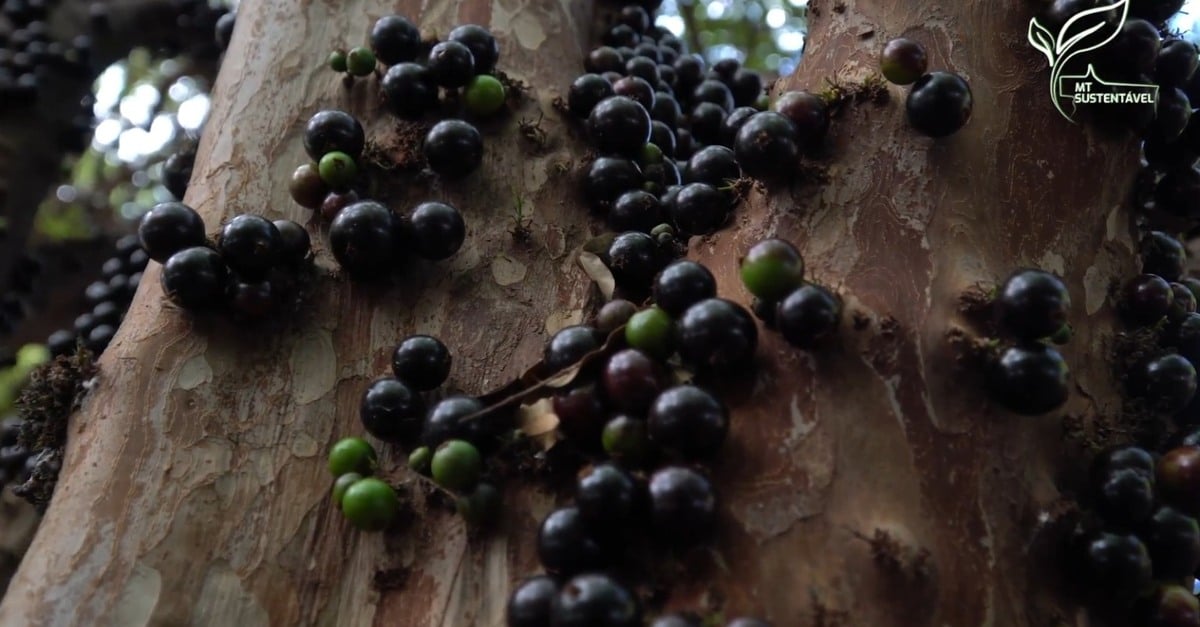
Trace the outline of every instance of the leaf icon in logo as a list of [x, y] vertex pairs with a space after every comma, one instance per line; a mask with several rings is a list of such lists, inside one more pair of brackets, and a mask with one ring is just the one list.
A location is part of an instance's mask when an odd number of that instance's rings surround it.
[[[1127, 17], [1129, 0], [1118, 0], [1113, 3], [1082, 11], [1069, 19], [1058, 35], [1055, 53], [1061, 59], [1071, 50], [1071, 56], [1100, 48], [1117, 37]], [[1120, 19], [1104, 19], [1104, 13], [1120, 12]], [[1090, 37], [1095, 42], [1090, 46], [1079, 48], [1080, 42]]]
[[1046, 56], [1051, 66], [1053, 66], [1056, 58], [1055, 49], [1055, 43], [1053, 34], [1039, 23], [1035, 17], [1030, 22], [1027, 38], [1030, 44]]

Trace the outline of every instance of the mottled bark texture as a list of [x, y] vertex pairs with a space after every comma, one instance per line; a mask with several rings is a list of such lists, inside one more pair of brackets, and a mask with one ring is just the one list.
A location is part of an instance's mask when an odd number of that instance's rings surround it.
[[[32, 253], [44, 263], [34, 288], [33, 306], [40, 311], [69, 313], [81, 306], [82, 289], [95, 276], [78, 272], [78, 264], [96, 269], [111, 253], [111, 241], [74, 241], [35, 250], [33, 230], [37, 211], [53, 185], [62, 183], [64, 158], [71, 152], [59, 138], [71, 129], [77, 116], [84, 112], [79, 102], [93, 90], [94, 74], [81, 68], [78, 72], [51, 71], [42, 76], [42, 91], [33, 107], [6, 109], [0, 116], [0, 216], [7, 222], [0, 243], [0, 290], [10, 288], [11, 269], [22, 253]], [[46, 21], [55, 40], [69, 44], [76, 35], [91, 35], [93, 45], [89, 66], [98, 72], [139, 46], [196, 49], [205, 52], [192, 59], [195, 73], [215, 75], [216, 53], [211, 32], [200, 38], [199, 29], [177, 28], [178, 10], [167, 0], [109, 0], [103, 3], [106, 9], [104, 20], [94, 19], [89, 8], [92, 3], [85, 0], [65, 0], [54, 4]], [[0, 591], [5, 588], [18, 559], [31, 539], [39, 516], [16, 498], [0, 507], [0, 526], [4, 536], [0, 554]], [[43, 342], [50, 333], [71, 321], [70, 317], [43, 316], [20, 321], [14, 333], [0, 345], [0, 356], [11, 357], [19, 347], [29, 342]]]
[[[889, 87], [890, 103], [852, 105], [834, 122], [826, 182], [753, 192], [730, 229], [693, 243], [692, 254], [714, 269], [723, 295], [748, 304], [735, 272], [739, 254], [766, 234], [790, 238], [802, 248], [815, 280], [835, 286], [848, 305], [839, 346], [811, 355], [764, 333], [755, 392], [734, 400], [732, 441], [715, 471], [724, 502], [720, 566], [680, 579], [668, 602], [764, 616], [779, 625], [964, 626], [1073, 624], [1077, 610], [1046, 583], [1054, 564], [1036, 551], [1040, 517], [1060, 507], [1059, 477], [1073, 473], [1063, 415], [1083, 425], [1121, 411], [1105, 351], [1112, 334], [1109, 281], [1133, 271], [1131, 228], [1124, 202], [1136, 160], [1132, 144], [1101, 138], [1060, 118], [1050, 103], [1043, 60], [1024, 41], [1030, 8], [1021, 2], [815, 1], [808, 55], [797, 74], [774, 88], [825, 88], [827, 79], [859, 82], [875, 70], [877, 49], [891, 36], [908, 35], [929, 43], [932, 66], [962, 73], [975, 89], [975, 117], [961, 133], [937, 142], [916, 136], [904, 123], [903, 90]], [[369, 134], [401, 153], [405, 145], [377, 104], [372, 80], [347, 89], [321, 63], [329, 48], [362, 42], [374, 18], [396, 8], [443, 35], [456, 22], [490, 24], [503, 43], [500, 69], [532, 86], [523, 105], [508, 121], [485, 126], [486, 165], [460, 186], [422, 178], [390, 201], [404, 206], [419, 198], [444, 199], [462, 208], [469, 222], [468, 244], [451, 262], [414, 267], [397, 287], [368, 287], [339, 278], [325, 249], [309, 306], [271, 332], [233, 328], [225, 322], [193, 322], [163, 304], [153, 265], [118, 337], [101, 360], [99, 381], [70, 429], [66, 469], [42, 527], [0, 610], [1, 624], [408, 625], [498, 625], [511, 581], [536, 569], [532, 543], [538, 520], [553, 506], [550, 494], [514, 480], [507, 485], [505, 524], [489, 539], [469, 539], [459, 518], [438, 508], [421, 508], [409, 531], [391, 536], [353, 532], [330, 504], [323, 452], [338, 437], [360, 432], [356, 404], [367, 381], [386, 372], [388, 350], [403, 334], [419, 330], [443, 336], [454, 352], [453, 384], [471, 393], [498, 387], [536, 362], [547, 334], [586, 315], [591, 290], [572, 258], [589, 233], [586, 213], [563, 167], [578, 163], [586, 148], [549, 104], [579, 71], [592, 9], [583, 2], [499, 0], [493, 3], [272, 2], [245, 1], [203, 142], [188, 199], [212, 224], [240, 211], [306, 218], [286, 195], [287, 173], [304, 159], [299, 134], [306, 118], [321, 107], [344, 107], [369, 121]], [[1064, 411], [1024, 419], [996, 409], [950, 340], [955, 328], [971, 329], [959, 312], [959, 295], [1028, 264], [1061, 273], [1072, 292], [1076, 337], [1065, 350], [1077, 385]], [[508, 231], [516, 197], [532, 210], [532, 243], [515, 243]], [[539, 115], [550, 145], [540, 150], [520, 137], [516, 121]], [[402, 461], [387, 448], [382, 462], [388, 478], [405, 479]]]

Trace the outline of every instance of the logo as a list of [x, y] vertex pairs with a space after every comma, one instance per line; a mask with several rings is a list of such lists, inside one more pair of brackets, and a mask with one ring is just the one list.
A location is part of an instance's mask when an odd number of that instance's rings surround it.
[[1158, 86], [1153, 84], [1131, 83], [1108, 81], [1098, 76], [1094, 66], [1078, 56], [1096, 51], [1113, 41], [1120, 33], [1128, 17], [1130, 0], [1118, 0], [1114, 3], [1082, 11], [1066, 22], [1056, 36], [1034, 18], [1030, 22], [1027, 38], [1031, 45], [1045, 55], [1049, 61], [1051, 70], [1050, 77], [1051, 97], [1056, 109], [1073, 124], [1078, 105], [1157, 104]]

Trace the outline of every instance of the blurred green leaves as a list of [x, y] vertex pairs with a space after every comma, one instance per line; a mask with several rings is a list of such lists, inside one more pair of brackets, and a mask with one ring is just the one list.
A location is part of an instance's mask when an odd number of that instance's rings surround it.
[[24, 386], [31, 372], [38, 366], [50, 360], [50, 354], [46, 346], [39, 344], [28, 344], [21, 347], [16, 354], [16, 363], [7, 369], [0, 369], [0, 416], [10, 412], [20, 391]]
[[786, 75], [793, 71], [801, 53], [807, 28], [807, 0], [666, 0], [660, 9], [657, 23], [687, 40], [691, 49], [702, 51], [708, 61], [713, 62], [725, 58], [737, 58], [747, 67], [774, 74]]
[[96, 130], [83, 153], [66, 157], [63, 165], [65, 183], [40, 204], [34, 226], [38, 239], [54, 242], [75, 239], [88, 239], [98, 234], [126, 230], [124, 222], [138, 218], [145, 209], [171, 196], [161, 184], [160, 162], [197, 131], [208, 108], [207, 79], [187, 74], [194, 67], [187, 57], [159, 58], [146, 48], [136, 48], [127, 57], [104, 69], [94, 86]]

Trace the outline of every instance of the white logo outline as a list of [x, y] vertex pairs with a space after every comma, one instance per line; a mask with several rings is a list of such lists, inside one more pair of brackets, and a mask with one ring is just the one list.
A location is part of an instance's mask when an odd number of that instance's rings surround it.
[[[1062, 94], [1062, 82], [1064, 78], [1085, 80], [1090, 76], [1098, 83], [1107, 86], [1136, 87], [1153, 88], [1153, 100], [1157, 103], [1158, 85], [1134, 83], [1111, 83], [1098, 78], [1091, 63], [1083, 75], [1065, 76], [1061, 75], [1070, 60], [1080, 54], [1097, 50], [1117, 38], [1128, 18], [1130, 0], [1117, 0], [1113, 3], [1081, 11], [1066, 22], [1056, 37], [1035, 18], [1031, 18], [1027, 35], [1030, 44], [1048, 58], [1051, 68], [1050, 84], [1052, 100], [1055, 107], [1068, 121], [1078, 124], [1072, 116], [1076, 111], [1075, 101], [1068, 95]], [[1116, 10], [1120, 10], [1120, 19], [1115, 21], [1115, 25], [1103, 40], [1084, 48], [1073, 50], [1081, 41], [1105, 28], [1110, 22], [1100, 22], [1072, 35], [1069, 39], [1063, 40], [1077, 23], [1089, 17]], [[1065, 97], [1071, 100], [1072, 113], [1068, 114], [1062, 107], [1061, 100]]]

